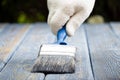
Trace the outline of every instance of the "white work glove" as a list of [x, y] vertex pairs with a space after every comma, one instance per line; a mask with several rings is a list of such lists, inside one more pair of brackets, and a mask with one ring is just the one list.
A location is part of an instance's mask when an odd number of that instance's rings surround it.
[[66, 23], [66, 29], [68, 36], [73, 36], [76, 30], [89, 16], [93, 8], [95, 1], [96, 0], [47, 0], [47, 3], [49, 11], [48, 20], [48, 24], [50, 25], [52, 32], [56, 35], [58, 30], [63, 27]]

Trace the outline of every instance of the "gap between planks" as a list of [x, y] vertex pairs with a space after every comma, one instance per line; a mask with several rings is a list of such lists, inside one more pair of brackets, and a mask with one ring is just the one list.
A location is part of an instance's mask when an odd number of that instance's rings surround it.
[[[30, 25], [19, 25], [19, 26], [16, 24], [9, 24], [5, 26], [5, 29], [8, 29], [1, 33], [3, 34], [0, 36], [1, 37], [0, 42], [1, 43], [0, 50], [0, 71], [2, 71], [2, 70], [7, 63], [11, 58], [14, 53], [14, 52], [20, 44], [28, 31], [30, 29], [29, 26]], [[16, 28], [16, 32], [15, 30]]]
[[[120, 80], [120, 75], [119, 70], [120, 72], [119, 64], [120, 66], [120, 60], [119, 62], [120, 58], [120, 43], [119, 38], [115, 36], [115, 33], [120, 33], [120, 31], [117, 29], [120, 28], [120, 26], [114, 25], [114, 26], [112, 25], [110, 28], [110, 25], [108, 24], [97, 24], [95, 25], [86, 25], [87, 34], [88, 38], [88, 42], [90, 47], [90, 53], [93, 66], [94, 76], [95, 76], [95, 80]], [[113, 29], [114, 29], [114, 31], [112, 30]], [[113, 28], [111, 29], [111, 27]]]
[[75, 64], [76, 62], [75, 67], [75, 73], [71, 74], [50, 74], [46, 75], [45, 80], [94, 80], [90, 64], [89, 54], [86, 40], [85, 33], [83, 27], [84, 29], [84, 25], [79, 28], [81, 29], [78, 29], [75, 35], [76, 36], [70, 37], [72, 38], [67, 38], [67, 43], [68, 41], [69, 45], [73, 45], [77, 47], [77, 50]]
[[50, 29], [49, 29], [47, 24], [45, 23], [41, 23], [39, 24], [33, 24], [31, 25], [32, 27], [29, 31], [28, 33], [19, 47], [15, 52], [15, 53], [11, 59], [7, 64], [0, 74], [0, 80], [32, 80], [36, 79], [36, 80], [38, 79], [43, 80], [44, 78], [44, 74], [42, 73], [34, 74], [36, 73], [31, 73], [31, 69], [34, 63], [34, 62], [37, 58], [39, 50], [40, 45], [43, 43], [49, 43], [51, 41], [52, 43], [53, 39], [55, 39], [51, 33], [50, 34]]

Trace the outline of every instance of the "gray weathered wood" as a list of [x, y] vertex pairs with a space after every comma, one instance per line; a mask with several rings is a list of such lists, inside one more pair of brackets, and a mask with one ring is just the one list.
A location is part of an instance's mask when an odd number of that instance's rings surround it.
[[[33, 78], [31, 78], [31, 69], [34, 63], [34, 62], [37, 58], [39, 50], [40, 45], [43, 43], [47, 43], [52, 42], [54, 38], [52, 37], [54, 37], [50, 32], [50, 30], [46, 24], [34, 24], [36, 25], [31, 25], [32, 27], [23, 41], [19, 47], [15, 52], [13, 56], [9, 62], [6, 66], [2, 71], [0, 74], [0, 80], [19, 80], [34, 79], [35, 75], [37, 80], [37, 78], [37, 74], [32, 75]], [[40, 76], [38, 76], [39, 78], [41, 75], [41, 80], [44, 76], [44, 74], [43, 73], [39, 73]]]
[[[2, 35], [2, 33], [6, 26], [6, 24], [0, 24], [0, 35]], [[1, 71], [4, 65], [3, 61], [1, 59], [0, 61], [0, 71]], [[0, 40], [0, 42], [1, 42], [1, 41]]]
[[13, 54], [14, 50], [15, 50], [22, 40], [24, 36], [27, 32], [28, 28], [29, 29], [28, 25], [24, 25], [12, 24], [11, 25], [10, 24], [6, 25], [6, 26], [1, 28], [0, 39], [0, 72], [4, 66]]
[[111, 22], [110, 25], [113, 30], [113, 31], [116, 35], [117, 36], [120, 38], [120, 22]]
[[0, 23], [0, 35], [1, 33], [5, 28], [5, 26], [8, 24], [4, 23], [5, 24]]
[[36, 73], [31, 73], [29, 77], [27, 77], [29, 78], [25, 80], [44, 80], [44, 74]]
[[85, 26], [82, 26], [77, 32], [74, 37], [70, 38], [67, 39], [67, 40], [69, 44], [69, 45], [73, 45], [77, 47], [76, 59], [75, 64], [76, 62], [75, 67], [76, 65], [75, 69], [75, 73], [71, 74], [48, 74], [45, 79], [46, 80], [93, 80], [92, 70], [91, 69], [89, 57], [87, 45], [86, 39], [83, 27]]
[[86, 25], [86, 29], [87, 33], [89, 46], [91, 57], [92, 64], [94, 73], [94, 76], [95, 80], [120, 80], [120, 43], [119, 39], [115, 36], [115, 34], [111, 28], [108, 24], [103, 24], [99, 25], [97, 24], [95, 25]]
[[[39, 46], [43, 43], [48, 43], [53, 42], [55, 38], [50, 32], [50, 30], [46, 24], [37, 24], [31, 25], [32, 27], [29, 32], [29, 27], [22, 27], [25, 25], [22, 25], [18, 26], [17, 24], [13, 26], [14, 25], [9, 26], [5, 25], [0, 25], [1, 26], [0, 29], [0, 52], [3, 50], [4, 52], [5, 50], [5, 49], [1, 49], [1, 45], [5, 45], [5, 46], [10, 48], [10, 50], [8, 54], [7, 56], [5, 53], [6, 57], [2, 60], [0, 60], [2, 67], [5, 65], [5, 66], [1, 72], [0, 73], [0, 80], [44, 80], [44, 77], [45, 79], [46, 80], [93, 80], [93, 75], [95, 79], [96, 80], [120, 80], [120, 72], [119, 74], [120, 68], [120, 40], [120, 24], [118, 23], [111, 23], [110, 25], [106, 24], [96, 25], [85, 25], [85, 30], [87, 34], [88, 44], [89, 42], [90, 57], [92, 62], [91, 62], [93, 70], [94, 75], [92, 74], [92, 70], [90, 64], [89, 53], [87, 47], [86, 39], [85, 37], [85, 33], [82, 26], [79, 30], [78, 30], [75, 36], [71, 38], [68, 38], [67, 41], [71, 44], [69, 45], [73, 45], [77, 46], [78, 50], [76, 54], [76, 72], [73, 74], [49, 74], [45, 77], [46, 76], [42, 73], [32, 73], [30, 72], [34, 62], [36, 59], [38, 54], [39, 48]], [[22, 29], [25, 28], [26, 28], [20, 38], [17, 38], [18, 34], [16, 33], [22, 33]], [[4, 36], [9, 37], [9, 39], [8, 40], [4, 42]], [[16, 39], [16, 40], [14, 44], [14, 39]], [[6, 65], [6, 63], [3, 62], [7, 62], [8, 61], [9, 61]], [[12, 56], [13, 57], [9, 60], [9, 59]], [[2, 33], [5, 33], [3, 36]], [[10, 34], [12, 38], [10, 38]], [[25, 38], [21, 38], [21, 37], [25, 37]], [[0, 57], [1, 57], [1, 53], [0, 53]], [[20, 42], [19, 39], [21, 39], [21, 40]], [[22, 39], [23, 39], [25, 40], [22, 41]], [[12, 32], [11, 33], [11, 34], [8, 33]], [[10, 57], [8, 55], [11, 55]], [[9, 46], [12, 45], [11, 47]], [[14, 56], [13, 54], [14, 51]], [[13, 33], [12, 31], [13, 29]], [[25, 35], [26, 33], [26, 37]], [[20, 43], [20, 47], [19, 45]]]

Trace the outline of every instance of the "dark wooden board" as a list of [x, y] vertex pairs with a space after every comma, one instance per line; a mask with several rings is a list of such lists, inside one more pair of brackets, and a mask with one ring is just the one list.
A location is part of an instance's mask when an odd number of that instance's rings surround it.
[[76, 57], [75, 66], [76, 66], [75, 69], [75, 73], [71, 74], [48, 74], [45, 79], [46, 80], [93, 80], [93, 77], [91, 68], [89, 56], [88, 51], [86, 39], [83, 27], [85, 26], [83, 26], [79, 29], [78, 29], [74, 37], [68, 38], [67, 40], [69, 44], [69, 45], [73, 45], [77, 47]]
[[0, 38], [0, 72], [4, 66], [7, 62], [12, 56], [14, 52], [14, 51], [18, 46], [24, 37], [24, 36], [27, 32], [29, 28], [29, 26], [28, 25], [24, 25], [12, 24], [11, 25], [10, 24], [6, 25], [4, 28], [4, 26], [0, 28], [1, 29]]
[[120, 80], [120, 42], [118, 38], [113, 31], [109, 24], [103, 24], [99, 25], [98, 24], [94, 25], [86, 25], [86, 30], [88, 39], [90, 54], [92, 55], [90, 56], [91, 58], [94, 74], [94, 76], [95, 80]]
[[24, 80], [28, 79], [29, 80], [36, 79], [36, 80], [41, 77], [41, 79], [40, 80], [44, 79], [44, 74], [42, 73], [36, 74], [32, 74], [31, 76], [31, 69], [34, 63], [34, 62], [37, 58], [39, 50], [40, 45], [43, 43], [48, 43], [53, 41], [54, 40], [54, 36], [50, 33], [50, 30], [46, 24], [33, 24], [30, 30], [23, 41], [19, 47], [15, 52], [13, 56], [6, 66], [2, 71], [0, 74], [0, 80]]

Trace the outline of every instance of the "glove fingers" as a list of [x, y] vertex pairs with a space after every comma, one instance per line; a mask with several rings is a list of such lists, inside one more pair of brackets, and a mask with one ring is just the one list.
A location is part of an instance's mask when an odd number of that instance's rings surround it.
[[65, 24], [70, 18], [71, 17], [65, 14], [61, 11], [59, 10], [58, 12], [57, 10], [55, 14], [54, 14], [49, 22], [49, 24], [51, 27], [52, 32], [56, 35], [58, 31], [61, 27], [65, 25]]
[[85, 19], [89, 16], [87, 15], [86, 14], [82, 12], [79, 12], [77, 13], [71, 17], [66, 26], [66, 29], [68, 36], [73, 36], [77, 28], [81, 26], [80, 25], [85, 21]]

